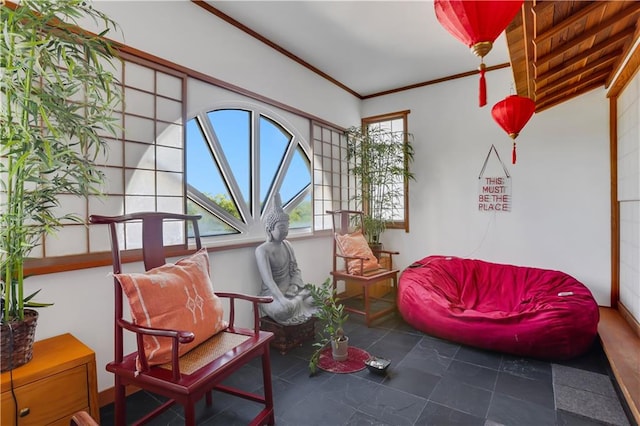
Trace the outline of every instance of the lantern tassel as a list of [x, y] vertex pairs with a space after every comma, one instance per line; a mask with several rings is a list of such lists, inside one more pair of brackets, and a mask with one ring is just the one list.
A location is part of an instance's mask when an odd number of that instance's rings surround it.
[[516, 151], [516, 144], [514, 140], [513, 144], [512, 153], [512, 164], [516, 164], [516, 156], [517, 158]]
[[486, 86], [485, 71], [486, 67], [484, 63], [482, 61], [479, 68], [480, 72], [479, 87], [479, 106], [481, 107], [485, 106], [487, 102], [486, 97], [487, 99], [487, 91]]

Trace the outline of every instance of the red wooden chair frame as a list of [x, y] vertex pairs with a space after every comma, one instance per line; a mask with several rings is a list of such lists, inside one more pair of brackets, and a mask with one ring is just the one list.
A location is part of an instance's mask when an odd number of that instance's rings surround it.
[[[334, 236], [333, 243], [333, 266], [331, 274], [333, 278], [333, 289], [336, 290], [338, 281], [342, 281], [360, 285], [363, 292], [354, 295], [338, 294], [339, 300], [345, 302], [350, 299], [358, 298], [363, 300], [364, 308], [362, 309], [346, 304], [344, 309], [349, 312], [359, 314], [364, 316], [367, 327], [374, 321], [395, 311], [396, 305], [397, 282], [399, 270], [393, 268], [393, 255], [400, 254], [396, 251], [380, 249], [371, 249], [380, 262], [386, 263], [385, 267], [370, 271], [363, 271], [363, 263], [367, 258], [348, 256], [340, 252], [337, 242], [336, 235], [346, 235], [360, 229], [364, 217], [363, 212], [352, 210], [336, 210], [326, 212], [332, 215]], [[371, 287], [375, 284], [390, 279], [392, 281], [390, 298], [373, 297], [370, 293]], [[354, 259], [359, 261], [360, 267], [356, 273], [348, 273], [346, 266], [347, 262]], [[379, 301], [389, 305], [376, 311], [372, 310], [372, 301]]]
[[[212, 389], [264, 404], [263, 408], [250, 424], [275, 424], [274, 414], [269, 343], [273, 338], [273, 333], [260, 330], [258, 303], [271, 303], [272, 297], [260, 297], [234, 293], [216, 292], [217, 296], [229, 299], [229, 328], [221, 333], [233, 333], [250, 337], [246, 340], [190, 374], [180, 373], [178, 350], [179, 345], [194, 340], [194, 334], [187, 330], [175, 330], [140, 327], [123, 317], [123, 291], [118, 280], [114, 278], [115, 302], [114, 331], [114, 360], [107, 364], [106, 369], [115, 375], [115, 425], [127, 425], [126, 410], [126, 386], [130, 385], [167, 397], [167, 401], [134, 423], [142, 424], [152, 419], [176, 403], [183, 405], [186, 425], [196, 425], [195, 405], [204, 395], [208, 406], [212, 405]], [[91, 224], [108, 224], [110, 232], [114, 273], [121, 273], [122, 253], [118, 243], [117, 224], [134, 221], [142, 223], [143, 258], [146, 271], [166, 263], [163, 241], [163, 223], [167, 220], [179, 220], [192, 223], [197, 250], [201, 248], [198, 220], [201, 216], [153, 212], [147, 212], [116, 216], [91, 215], [90, 220]], [[248, 392], [220, 383], [256, 357], [261, 357], [264, 389], [263, 395]], [[147, 365], [142, 343], [144, 334], [172, 337], [172, 354], [171, 369]], [[253, 329], [241, 328], [235, 325], [236, 300], [251, 303], [254, 315]], [[125, 356], [123, 347], [124, 330], [136, 333], [137, 351]], [[141, 360], [142, 371], [136, 372], [136, 356]]]

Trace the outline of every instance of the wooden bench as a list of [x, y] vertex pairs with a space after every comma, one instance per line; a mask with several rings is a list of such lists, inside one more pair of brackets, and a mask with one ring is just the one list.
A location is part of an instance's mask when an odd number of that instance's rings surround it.
[[624, 318], [618, 310], [606, 307], [600, 307], [600, 318], [598, 329], [603, 348], [619, 386], [636, 423], [640, 424], [640, 337]]

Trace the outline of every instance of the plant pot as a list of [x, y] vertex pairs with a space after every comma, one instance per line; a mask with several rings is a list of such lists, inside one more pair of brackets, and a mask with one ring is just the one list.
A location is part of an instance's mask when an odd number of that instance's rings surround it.
[[1, 371], [6, 371], [14, 369], [29, 362], [32, 358], [33, 354], [33, 346], [38, 316], [38, 312], [32, 309], [24, 309], [24, 321], [15, 320], [2, 324], [0, 329], [1, 333]]
[[335, 361], [343, 361], [347, 359], [348, 355], [348, 336], [343, 336], [341, 340], [337, 340], [333, 339], [331, 340], [332, 352], [332, 356]]
[[372, 251], [380, 251], [382, 248], [382, 243], [378, 242], [369, 242], [368, 244]]

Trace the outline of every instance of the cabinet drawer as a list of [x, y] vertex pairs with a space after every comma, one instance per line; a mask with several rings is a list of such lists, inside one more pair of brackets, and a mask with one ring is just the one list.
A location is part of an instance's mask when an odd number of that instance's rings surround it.
[[[19, 418], [19, 426], [36, 425], [45, 425], [66, 420], [63, 424], [68, 424], [68, 418], [76, 411], [85, 409], [89, 406], [87, 376], [86, 365], [81, 365], [48, 377], [43, 378], [15, 389], [16, 396], [18, 403], [18, 412], [28, 409], [29, 413]], [[2, 393], [1, 410], [1, 423], [9, 425], [14, 424], [14, 403], [10, 391]]]

